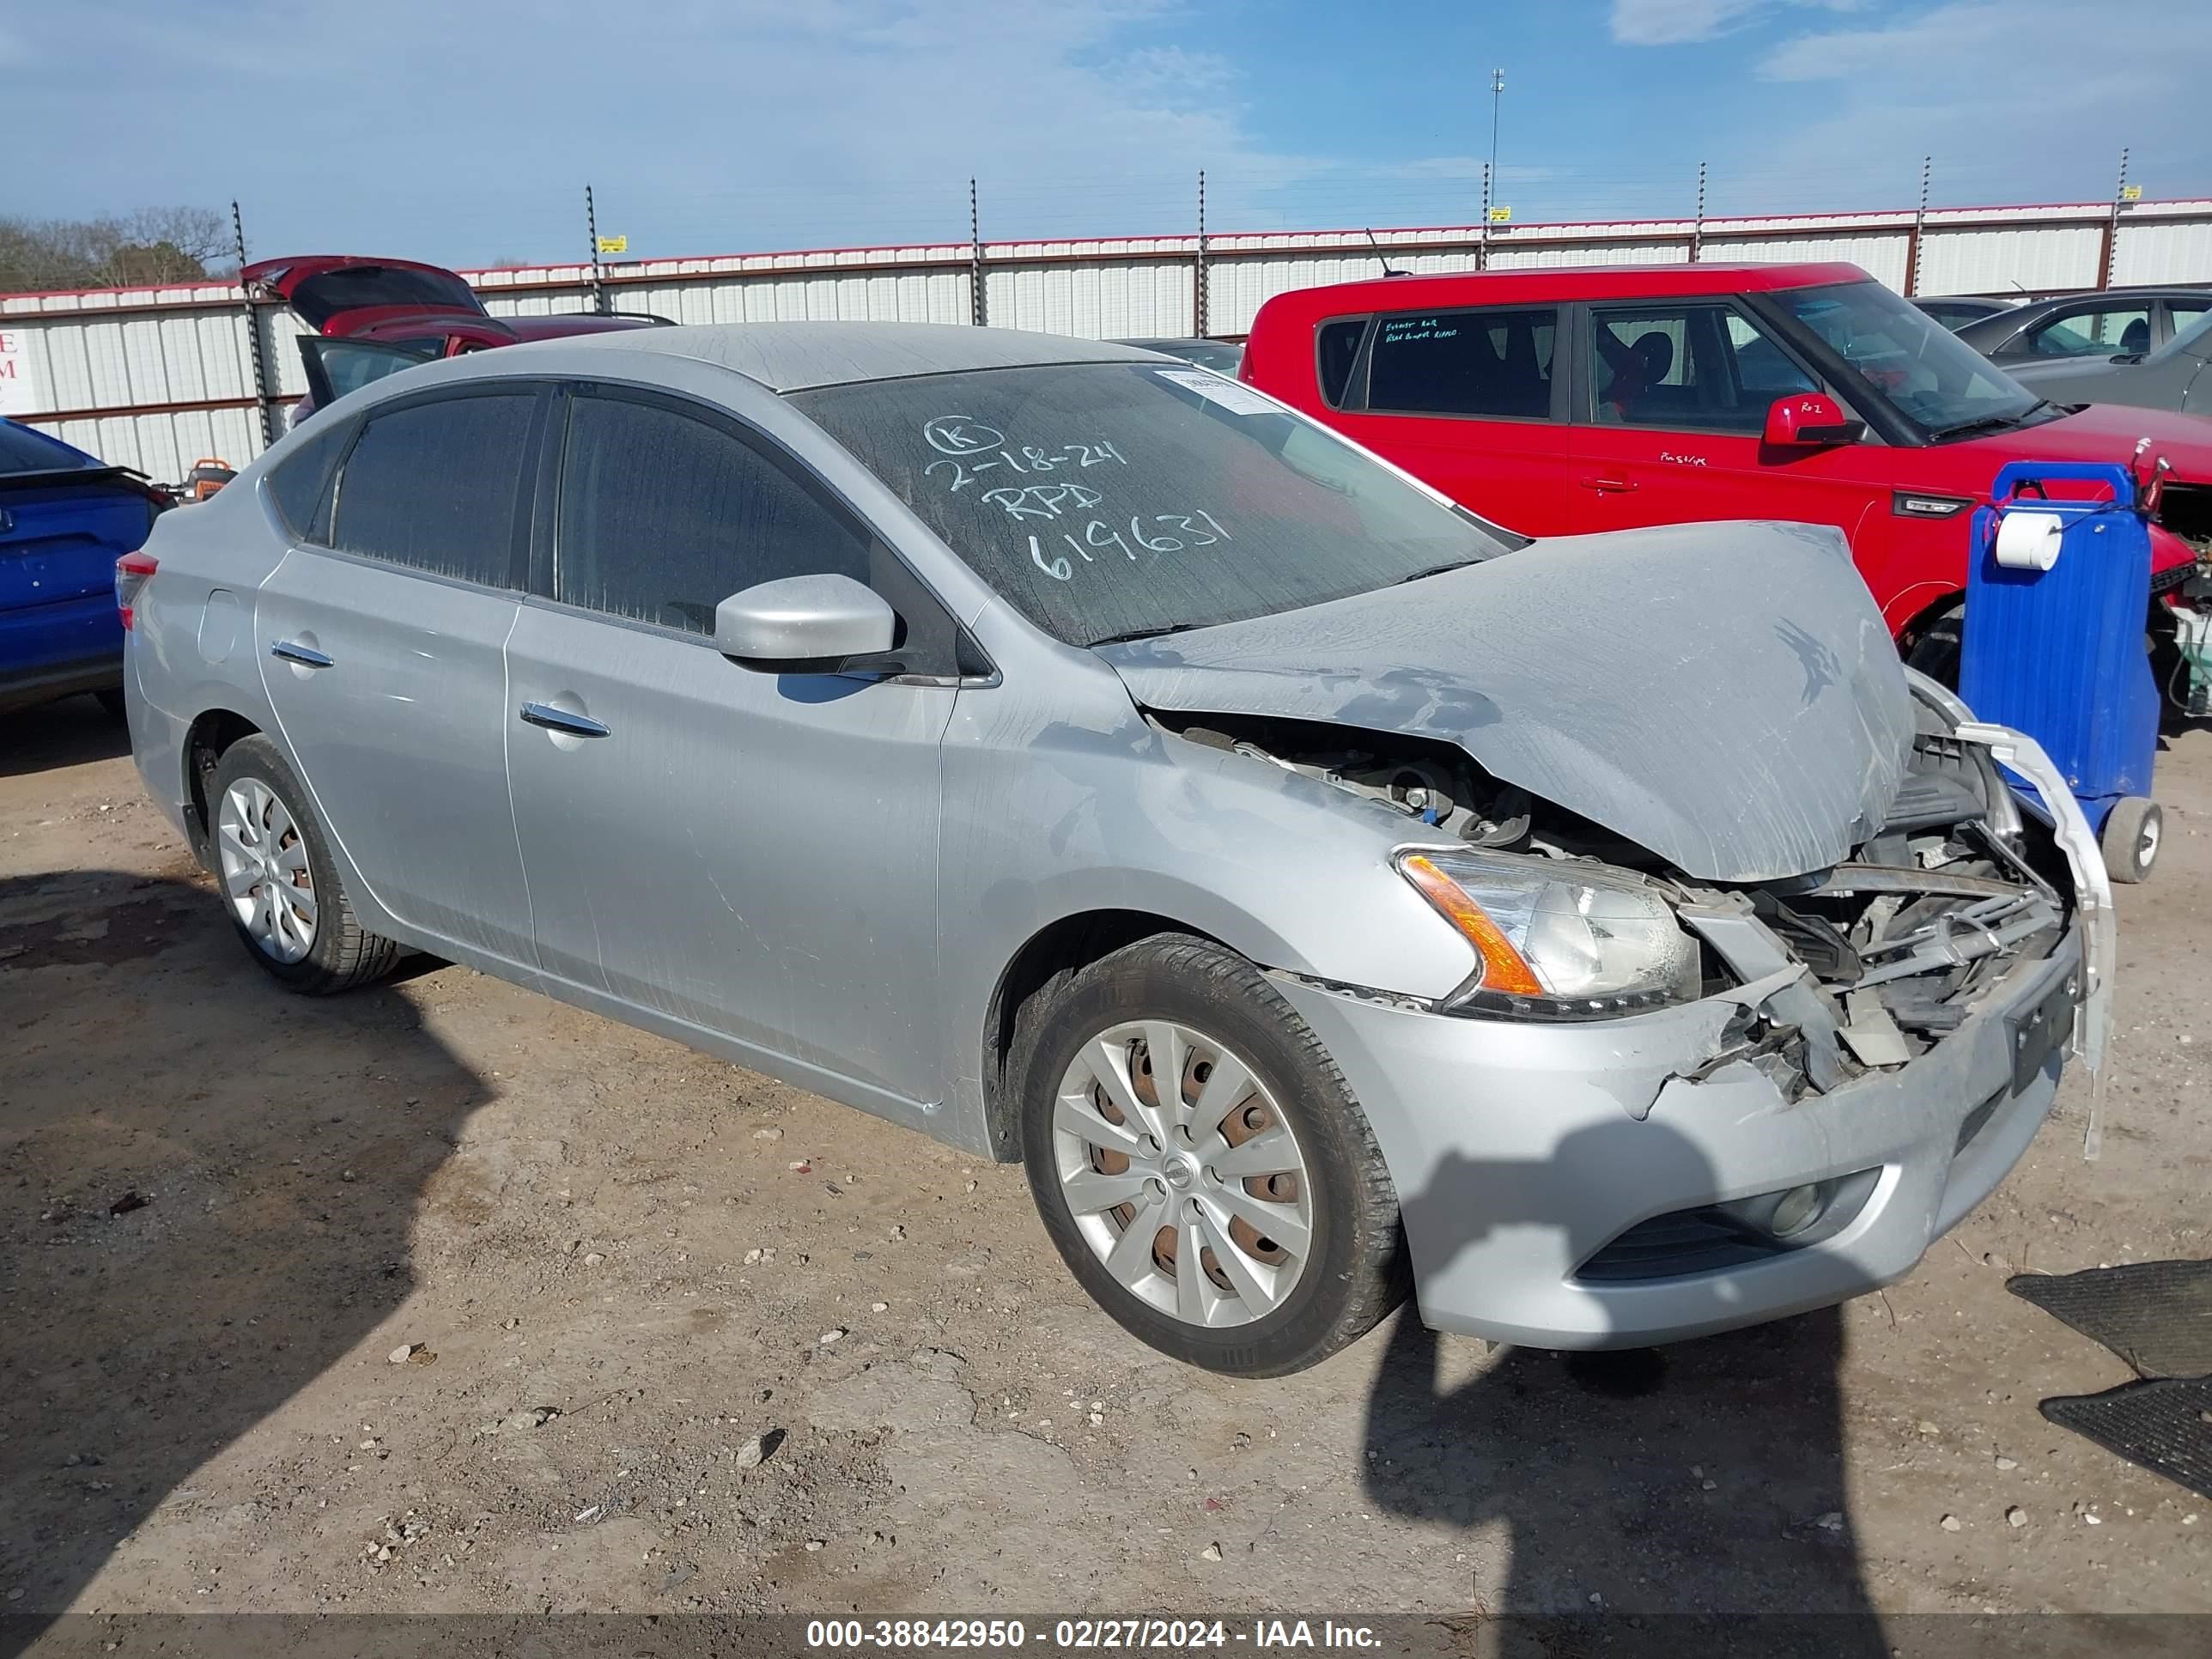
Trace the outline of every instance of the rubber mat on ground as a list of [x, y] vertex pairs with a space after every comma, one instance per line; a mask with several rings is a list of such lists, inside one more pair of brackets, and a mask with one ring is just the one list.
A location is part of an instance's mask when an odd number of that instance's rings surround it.
[[2067, 1275], [2021, 1274], [2008, 1279], [2008, 1290], [2110, 1349], [2144, 1377], [2198, 1377], [2212, 1372], [2212, 1261], [2164, 1261], [2087, 1270]]
[[2060, 1397], [2042, 1401], [2039, 1409], [2046, 1419], [2083, 1437], [2130, 1462], [2212, 1499], [2212, 1377], [2134, 1382], [2095, 1395]]

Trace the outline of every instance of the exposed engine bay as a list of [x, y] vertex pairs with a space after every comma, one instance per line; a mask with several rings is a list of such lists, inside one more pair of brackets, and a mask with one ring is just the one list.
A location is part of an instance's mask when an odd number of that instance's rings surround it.
[[[1219, 714], [1151, 717], [1187, 739], [1305, 776], [1484, 850], [1561, 860], [1563, 875], [1591, 861], [1640, 876], [1701, 943], [1703, 996], [1742, 997], [1722, 1048], [1698, 1074], [1741, 1060], [1758, 1065], [1789, 1097], [1830, 1090], [1869, 1072], [1905, 1064], [1960, 1027], [1978, 1000], [2021, 960], [2047, 957], [2072, 921], [2071, 885], [2063, 858], [2040, 823], [2023, 814], [1984, 748], [1957, 739], [1943, 711], [1916, 696], [1917, 730], [1909, 768], [1882, 823], [1842, 864], [1786, 879], [1747, 885], [1692, 880], [1642, 847], [1491, 776], [1457, 746], [1423, 738], [1279, 719]], [[1445, 1011], [1539, 1018], [1575, 1017], [1555, 1005], [1494, 998], [1454, 1001]], [[2052, 1024], [2071, 1029], [2071, 1001], [2049, 1012]], [[2042, 1054], [2064, 1039], [2064, 1030], [2037, 1037]]]

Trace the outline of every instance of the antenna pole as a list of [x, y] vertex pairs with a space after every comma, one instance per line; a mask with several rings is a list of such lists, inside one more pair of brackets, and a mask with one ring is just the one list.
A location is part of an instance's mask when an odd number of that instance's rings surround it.
[[585, 199], [591, 266], [591, 285], [593, 312], [606, 314], [609, 308], [605, 288], [596, 222], [592, 187], [587, 183], [585, 187]]

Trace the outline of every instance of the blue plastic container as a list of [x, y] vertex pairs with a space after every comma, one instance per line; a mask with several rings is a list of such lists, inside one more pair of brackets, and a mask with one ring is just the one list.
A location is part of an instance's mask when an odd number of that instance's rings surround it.
[[[2065, 776], [2093, 829], [2099, 830], [2108, 868], [2116, 880], [2141, 880], [2155, 858], [2160, 828], [2157, 807], [2149, 799], [2157, 742], [2160, 699], [2145, 648], [2151, 554], [2148, 522], [2136, 509], [2136, 483], [2126, 466], [2108, 464], [2019, 462], [2003, 466], [1992, 486], [1992, 502], [1973, 516], [1960, 692], [1978, 718], [2014, 727], [2036, 738]], [[2008, 567], [1997, 562], [1996, 544], [2002, 520], [2011, 512], [2046, 513], [2062, 520], [2063, 538], [2056, 562], [2046, 570]]]

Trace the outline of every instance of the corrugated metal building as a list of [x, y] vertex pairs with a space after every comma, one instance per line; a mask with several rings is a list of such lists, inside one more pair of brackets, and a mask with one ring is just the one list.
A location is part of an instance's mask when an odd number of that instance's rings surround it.
[[[632, 261], [607, 267], [602, 279], [614, 309], [653, 312], [685, 324], [816, 319], [973, 322], [980, 271], [983, 314], [993, 325], [1094, 337], [1242, 335], [1266, 298], [1289, 289], [1374, 276], [1379, 244], [1398, 267], [1419, 272], [1608, 263], [1829, 259], [1853, 261], [1901, 292], [1929, 295], [2087, 289], [2116, 284], [2212, 281], [2212, 198], [2168, 201], [1625, 222], [1248, 233], [1078, 240], [940, 244]], [[261, 450], [263, 405], [281, 410], [305, 390], [289, 313], [267, 305], [247, 307], [235, 286], [207, 284], [0, 297], [0, 413], [27, 420], [106, 459], [172, 481], [207, 454], [241, 465]], [[494, 314], [538, 314], [591, 309], [592, 271], [585, 264], [465, 271]]]

